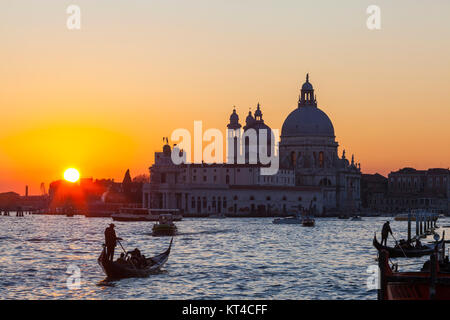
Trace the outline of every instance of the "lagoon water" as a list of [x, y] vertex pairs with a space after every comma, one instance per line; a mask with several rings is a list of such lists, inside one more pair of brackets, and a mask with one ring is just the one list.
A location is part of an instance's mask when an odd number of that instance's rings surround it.
[[[376, 264], [376, 251], [372, 246], [373, 233], [380, 232], [383, 222], [392, 218], [365, 218], [361, 221], [317, 218], [315, 228], [308, 228], [297, 225], [274, 225], [271, 218], [186, 219], [176, 223], [180, 234], [175, 236], [173, 248], [167, 264], [160, 273], [144, 278], [105, 282], [105, 277], [96, 260], [102, 248], [104, 228], [112, 221], [108, 218], [96, 218], [30, 215], [23, 217], [0, 217], [0, 299], [293, 299], [376, 299], [376, 291], [367, 289], [368, 267]], [[115, 222], [117, 235], [124, 238], [123, 245], [129, 250], [138, 247], [147, 257], [166, 250], [170, 237], [151, 237], [152, 222]], [[80, 270], [81, 281], [79, 288], [68, 289], [67, 282], [69, 276], [68, 270]], [[390, 222], [397, 239], [406, 236], [406, 222]], [[406, 260], [407, 264], [417, 261], [417, 266], [405, 268], [419, 269], [425, 258]], [[449, 218], [439, 220], [439, 225], [449, 224]], [[400, 269], [405, 260], [399, 260]], [[116, 255], [122, 251], [118, 245]]]

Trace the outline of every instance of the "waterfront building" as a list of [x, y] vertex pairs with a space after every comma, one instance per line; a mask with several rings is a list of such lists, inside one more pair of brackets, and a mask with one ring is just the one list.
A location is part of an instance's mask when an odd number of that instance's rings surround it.
[[[361, 174], [360, 165], [356, 163], [352, 155], [351, 162], [346, 158], [345, 151], [338, 157], [338, 143], [335, 138], [334, 127], [328, 116], [318, 108], [313, 87], [307, 76], [300, 93], [297, 107], [288, 115], [282, 127], [279, 148], [279, 169], [276, 174], [268, 176], [262, 175], [259, 157], [256, 164], [249, 163], [249, 152], [248, 141], [244, 140], [245, 163], [237, 164], [235, 153], [228, 153], [226, 164], [187, 164], [175, 165], [171, 159], [172, 147], [167, 143], [163, 146], [163, 152], [155, 152], [154, 164], [150, 168], [150, 183], [144, 185], [143, 198], [143, 207], [150, 208], [178, 209], [187, 214], [208, 214], [227, 213], [234, 214], [255, 213], [259, 214], [282, 213], [295, 213], [307, 209], [313, 209], [318, 214], [326, 214], [336, 212], [350, 213], [360, 209], [360, 180]], [[262, 108], [258, 102], [256, 112], [247, 114], [243, 134], [250, 129], [257, 131], [270, 128], [263, 119]], [[240, 129], [239, 117], [235, 109], [233, 109], [227, 129]], [[238, 130], [227, 137], [234, 146], [234, 151], [240, 138]], [[268, 155], [274, 152], [274, 137], [268, 133]]]
[[363, 206], [373, 211], [396, 213], [408, 212], [413, 209], [418, 209], [435, 210], [448, 214], [450, 211], [450, 170], [441, 168], [433, 168], [425, 170], [419, 170], [412, 168], [404, 168], [390, 173], [387, 179], [378, 175], [362, 175], [362, 192]]
[[413, 168], [404, 168], [388, 174], [388, 196], [386, 200], [385, 206], [387, 210], [397, 212], [408, 211], [412, 209], [434, 209], [448, 214], [450, 207], [450, 170], [441, 168], [433, 168], [426, 170], [417, 170]]
[[381, 209], [386, 199], [388, 191], [388, 179], [380, 174], [376, 173], [377, 174], [362, 174], [361, 179], [361, 205], [363, 209], [375, 212]]

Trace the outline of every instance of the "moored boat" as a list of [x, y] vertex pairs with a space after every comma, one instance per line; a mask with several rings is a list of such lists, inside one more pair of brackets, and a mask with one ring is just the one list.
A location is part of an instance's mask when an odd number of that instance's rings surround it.
[[441, 249], [444, 242], [444, 234], [440, 241], [434, 244], [426, 245], [422, 245], [419, 247], [412, 246], [411, 243], [405, 242], [405, 245], [401, 246], [397, 245], [394, 247], [390, 247], [382, 245], [379, 243], [375, 235], [373, 240], [373, 244], [376, 249], [380, 252], [384, 250], [388, 252], [391, 258], [399, 258], [403, 257], [408, 258], [415, 257], [419, 257], [432, 254], [436, 248], [439, 250]]
[[[407, 214], [399, 214], [394, 217], [394, 220], [397, 221], [408, 221], [408, 218], [409, 214], [405, 213]], [[416, 221], [416, 217], [415, 215], [411, 215], [411, 217], [410, 215], [411, 221]]]
[[98, 259], [98, 263], [102, 268], [104, 272], [109, 279], [118, 279], [136, 277], [146, 277], [154, 273], [158, 272], [163, 265], [167, 262], [171, 249], [173, 239], [172, 238], [168, 249], [162, 253], [150, 258], [146, 258], [146, 266], [137, 268], [132, 262], [127, 262], [111, 261], [107, 260], [105, 246], [104, 246], [102, 251]]
[[351, 219], [351, 221], [362, 221], [362, 218], [359, 216], [353, 216]]
[[412, 212], [410, 213], [405, 213], [397, 214], [394, 218], [395, 221], [408, 221], [408, 219], [411, 219], [411, 221], [416, 221], [416, 216], [423, 217], [427, 217], [434, 221], [436, 221], [439, 217], [439, 212], [435, 210], [414, 209], [410, 211]]
[[413, 272], [399, 272], [391, 268], [388, 263], [390, 255], [387, 250], [381, 250], [379, 258], [380, 280], [380, 287], [378, 291], [378, 300], [429, 300], [433, 299], [440, 300], [450, 300], [450, 273], [441, 271], [437, 253], [432, 252], [429, 262], [429, 267], [427, 271]]

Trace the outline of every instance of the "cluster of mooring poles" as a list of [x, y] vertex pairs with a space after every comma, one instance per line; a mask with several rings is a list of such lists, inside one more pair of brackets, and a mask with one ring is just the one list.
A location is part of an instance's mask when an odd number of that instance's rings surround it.
[[[7, 208], [0, 208], [0, 216], [11, 216], [11, 213], [15, 211]], [[17, 217], [24, 217], [26, 213], [31, 214], [31, 211], [25, 211], [21, 208], [17, 208], [15, 212]]]
[[[434, 213], [424, 212], [415, 212], [414, 214], [416, 222], [416, 234], [415, 239], [423, 238], [432, 233], [437, 226], [436, 224], [438, 217], [438, 215]], [[412, 237], [411, 236], [411, 222], [413, 213], [408, 213], [408, 241], [411, 241]]]

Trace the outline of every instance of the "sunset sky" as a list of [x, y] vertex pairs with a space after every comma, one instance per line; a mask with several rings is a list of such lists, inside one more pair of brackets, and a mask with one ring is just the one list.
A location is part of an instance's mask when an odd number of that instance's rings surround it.
[[[40, 1], [2, 0], [0, 4], [0, 191], [15, 191], [23, 195], [27, 183], [31, 194], [39, 194], [39, 183], [60, 179], [64, 170], [69, 167], [78, 168], [84, 177], [121, 179], [128, 168], [133, 176], [146, 173], [153, 160], [153, 153], [162, 149], [162, 136], [169, 136], [177, 128], [193, 129], [193, 120], [203, 120], [203, 128], [225, 128], [234, 104], [243, 123], [250, 107], [254, 110], [260, 101], [265, 122], [274, 129], [280, 129], [285, 118], [297, 105], [298, 93], [308, 71], [316, 92], [319, 107], [332, 119], [341, 155], [343, 147], [349, 155], [354, 154], [364, 173], [386, 173], [409, 165], [420, 169], [450, 166], [450, 0], [345, 1], [255, 0], [119, 0], [44, 0]], [[81, 30], [68, 30], [66, 9], [71, 3], [81, 7]], [[366, 8], [372, 4], [381, 6], [381, 30], [368, 30]]]

